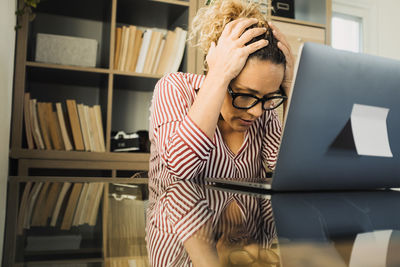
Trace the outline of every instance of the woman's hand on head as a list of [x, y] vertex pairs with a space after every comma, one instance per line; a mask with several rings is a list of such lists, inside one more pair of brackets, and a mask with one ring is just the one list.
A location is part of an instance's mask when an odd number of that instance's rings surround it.
[[245, 64], [249, 55], [254, 52], [268, 45], [268, 41], [263, 39], [248, 45], [245, 45], [252, 39], [266, 32], [266, 28], [254, 28], [246, 30], [248, 27], [258, 22], [258, 20], [254, 18], [241, 18], [230, 22], [226, 25], [219, 39], [217, 44], [212, 43], [207, 55], [206, 60], [209, 68], [208, 72], [217, 75], [222, 78], [226, 79], [228, 83], [237, 76], [238, 76]]
[[294, 68], [294, 58], [289, 44], [285, 36], [276, 26], [271, 23], [269, 23], [269, 25], [275, 38], [278, 39], [278, 48], [282, 51], [285, 56], [286, 60], [286, 65], [282, 86], [284, 88], [286, 95], [290, 94], [289, 90], [290, 90], [292, 82], [293, 82]]

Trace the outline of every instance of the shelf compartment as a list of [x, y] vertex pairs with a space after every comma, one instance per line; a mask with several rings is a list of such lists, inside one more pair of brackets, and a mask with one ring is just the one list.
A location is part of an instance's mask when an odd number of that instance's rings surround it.
[[[101, 114], [103, 133], [104, 137], [107, 130], [107, 121], [108, 91], [108, 86], [109, 74], [82, 70], [77, 71], [74, 69], [60, 69], [50, 68], [46, 65], [41, 65], [38, 68], [35, 63], [34, 66], [28, 66], [26, 69], [26, 92], [30, 92], [30, 99], [35, 99], [39, 102], [45, 102], [52, 103], [53, 110], [55, 110], [55, 103], [61, 102], [64, 112], [64, 116], [67, 128], [69, 128], [68, 117], [66, 114], [66, 100], [70, 99], [75, 100], [77, 104], [82, 104], [89, 106], [99, 105]], [[25, 135], [23, 135], [22, 143], [22, 147], [27, 147], [25, 143]], [[70, 135], [70, 141], [73, 142], [72, 135]]]
[[111, 15], [111, 0], [87, 0], [83, 1], [79, 0], [71, 0], [67, 1], [59, 0], [52, 0], [50, 1], [42, 1], [37, 5], [39, 6], [35, 9], [35, 13], [44, 13], [57, 15], [62, 16], [67, 16], [84, 19], [98, 21], [108, 21]]
[[189, 4], [181, 5], [176, 5], [176, 3], [181, 3], [181, 1], [158, 1], [136, 0], [134, 8], [132, 8], [132, 1], [128, 0], [118, 0], [117, 5], [117, 15], [116, 19], [117, 24], [126, 24], [139, 26], [152, 28], [152, 27], [164, 29], [174, 30], [176, 26], [183, 27], [186, 31], [188, 26]]
[[[35, 204], [29, 207], [21, 203], [19, 209], [22, 209], [25, 216], [19, 217], [17, 223], [21, 229], [16, 241], [17, 253], [16, 258], [17, 262], [25, 261], [48, 261], [79, 260], [91, 258], [101, 258], [103, 255], [103, 237], [102, 233], [103, 229], [103, 210], [101, 206], [103, 192], [99, 192], [99, 198], [97, 198], [98, 212], [91, 215], [96, 217], [85, 218], [80, 225], [74, 226], [70, 225], [69, 228], [62, 229], [64, 223], [70, 219], [72, 225], [72, 217], [64, 217], [67, 216], [74, 216], [75, 210], [79, 196], [82, 190], [83, 183], [74, 183], [66, 192], [65, 197], [63, 197], [60, 212], [57, 217], [56, 226], [51, 226], [50, 219], [46, 217], [46, 222], [43, 221], [43, 214], [48, 214], [51, 216], [52, 212], [44, 201], [49, 201], [49, 188], [57, 184], [46, 180], [45, 183], [48, 187], [43, 186], [36, 187], [44, 182], [38, 182], [28, 181], [34, 183], [33, 187], [23, 188], [23, 194], [30, 188], [29, 198], [28, 202]], [[75, 205], [73, 212], [68, 215], [66, 210], [71, 209], [71, 203]], [[21, 226], [25, 224], [28, 217], [28, 229]], [[94, 224], [89, 226], [86, 222], [88, 218]], [[60, 199], [52, 199], [57, 205]], [[20, 196], [21, 196], [23, 182], [20, 185]], [[76, 191], [79, 195], [74, 194], [74, 190], [79, 189], [81, 191]], [[76, 203], [71, 201], [72, 196], [76, 201]], [[88, 198], [84, 203], [91, 203]], [[39, 194], [38, 198], [34, 197], [35, 194]], [[20, 219], [25, 222], [21, 223]], [[99, 187], [91, 187], [94, 189]]]
[[130, 133], [142, 130], [148, 131], [150, 111], [149, 111], [153, 94], [154, 88], [158, 80], [158, 77], [153, 79], [148, 78], [117, 75], [114, 78], [114, 84], [112, 110], [112, 132], [125, 131], [123, 132]]
[[83, 1], [76, 0], [64, 2], [57, 0], [52, 1], [45, 1], [40, 3], [35, 11], [36, 16], [34, 20], [30, 23], [28, 33], [28, 49], [27, 58], [30, 62], [35, 60], [36, 38], [37, 33], [51, 34], [67, 36], [93, 39], [97, 41], [97, 49], [96, 66], [108, 68], [109, 64], [110, 37], [111, 29], [111, 1], [102, 0], [98, 1], [93, 0]]

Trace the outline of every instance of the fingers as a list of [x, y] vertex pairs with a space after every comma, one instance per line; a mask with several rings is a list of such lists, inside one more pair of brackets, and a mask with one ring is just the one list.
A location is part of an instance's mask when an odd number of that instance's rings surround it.
[[292, 55], [290, 49], [291, 48], [287, 48], [289, 47], [283, 44], [283, 43], [279, 41], [277, 44], [278, 48], [282, 51], [285, 56], [287, 62], [290, 64], [292, 62], [288, 62], [292, 60]]
[[246, 46], [245, 45], [246, 54], [249, 55], [254, 52], [268, 45], [270, 41], [263, 39], [256, 42], [250, 44]]
[[248, 30], [247, 30], [240, 36], [239, 40], [239, 44], [242, 46], [243, 46], [247, 43], [253, 39], [253, 38], [265, 33], [266, 32], [266, 28], [253, 28]]
[[210, 47], [206, 56], [206, 60], [208, 64], [209, 63], [210, 57], [215, 49], [216, 46], [215, 42], [212, 42]]
[[240, 18], [230, 22], [225, 26], [225, 30], [228, 32], [226, 33], [232, 36], [232, 38], [236, 39], [240, 37], [247, 28], [254, 24], [258, 22], [258, 19], [254, 18]]
[[272, 30], [273, 35], [275, 36], [282, 45], [286, 47], [286, 51], [287, 49], [290, 53], [291, 55], [291, 49], [289, 44], [285, 36], [275, 25], [270, 22], [268, 24]]

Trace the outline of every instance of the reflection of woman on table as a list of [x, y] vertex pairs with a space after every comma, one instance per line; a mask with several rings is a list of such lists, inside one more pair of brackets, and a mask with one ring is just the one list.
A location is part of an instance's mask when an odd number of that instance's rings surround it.
[[[231, 193], [207, 189], [192, 182], [181, 180], [172, 184], [161, 197], [154, 208], [157, 215], [151, 218], [148, 224], [148, 247], [150, 259], [152, 266], [233, 266], [239, 262], [243, 266], [271, 266], [264, 263], [277, 261], [276, 255], [268, 249], [276, 235], [271, 206], [269, 200]], [[256, 265], [261, 261], [264, 265]]]
[[[293, 62], [289, 47], [284, 37], [276, 27], [267, 24], [257, 5], [239, 0], [223, 0], [200, 10], [193, 22], [194, 28], [193, 34], [199, 33], [199, 42], [205, 52], [208, 70], [206, 75], [200, 75], [181, 73], [171, 73], [162, 78], [156, 85], [152, 103], [149, 133], [151, 144], [151, 150], [149, 176], [149, 198], [148, 219], [154, 224], [148, 227], [148, 242], [149, 254], [158, 253], [154, 244], [154, 231], [162, 229], [159, 239], [165, 239], [163, 233], [175, 233], [176, 229], [163, 228], [168, 225], [167, 218], [156, 220], [160, 215], [156, 209], [157, 201], [165, 194], [165, 190], [177, 180], [202, 180], [206, 177], [228, 177], [232, 179], [249, 181], [266, 178], [267, 174], [264, 167], [274, 170], [281, 132], [281, 125], [275, 109], [283, 103], [289, 93], [289, 88], [291, 83]], [[180, 229], [185, 233], [185, 238], [179, 237], [182, 243], [209, 218], [201, 216], [194, 221], [188, 218], [179, 224], [189, 229]], [[164, 264], [160, 265], [151, 258], [153, 265], [166, 266], [171, 263], [171, 258], [177, 256], [173, 248], [170, 255], [153, 254], [161, 257]], [[187, 193], [183, 191], [178, 193], [183, 199]], [[179, 203], [173, 208], [179, 210]], [[201, 207], [196, 207], [194, 213]]]

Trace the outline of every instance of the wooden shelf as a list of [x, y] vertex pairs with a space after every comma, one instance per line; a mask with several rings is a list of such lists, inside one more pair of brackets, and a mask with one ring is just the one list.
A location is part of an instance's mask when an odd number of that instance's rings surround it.
[[172, 0], [150, 0], [154, 2], [159, 2], [169, 4], [176, 5], [185, 6], [189, 7], [189, 3], [188, 1]]
[[59, 182], [61, 178], [63, 182], [97, 182], [118, 183], [141, 184], [148, 184], [148, 178], [123, 178], [101, 177], [75, 177], [53, 176], [10, 176], [9, 179], [14, 182], [46, 182], [44, 181], [53, 182]]
[[20, 150], [10, 150], [10, 157], [16, 159], [36, 159], [59, 160], [68, 160], [101, 161], [138, 162], [148, 163], [150, 155], [149, 153], [128, 153], [106, 152], [93, 152], [71, 151], [40, 150], [18, 149]]
[[27, 61], [25, 66], [41, 68], [56, 69], [65, 70], [80, 71], [85, 72], [102, 73], [107, 74], [111, 72], [109, 71], [111, 70], [102, 68], [82, 67], [77, 66], [61, 65], [48, 63], [44, 63], [31, 61]]
[[[27, 264], [61, 264], [76, 263], [74, 264], [81, 263], [102, 263], [104, 262], [103, 258], [88, 258], [86, 259], [69, 259], [53, 260], [49, 260], [33, 261], [29, 261], [21, 262], [20, 264], [24, 264], [25, 267], [26, 265]], [[18, 262], [15, 264], [19, 264], [20, 263]]]
[[110, 71], [114, 74], [137, 77], [148, 78], [158, 79], [162, 78], [163, 75], [155, 74], [140, 73], [134, 72], [128, 72], [116, 70], [114, 70]]
[[289, 23], [302, 25], [316, 27], [324, 29], [326, 28], [326, 25], [322, 24], [305, 21], [288, 18], [276, 16], [271, 16], [271, 19], [276, 21], [287, 22]]
[[26, 66], [38, 68], [54, 69], [63, 70], [77, 71], [84, 72], [98, 73], [105, 74], [114, 74], [128, 76], [146, 78], [160, 79], [164, 75], [154, 74], [140, 73], [134, 72], [130, 72], [108, 69], [103, 68], [81, 67], [77, 66], [61, 65], [57, 64], [45, 63], [31, 61], [27, 61]]

